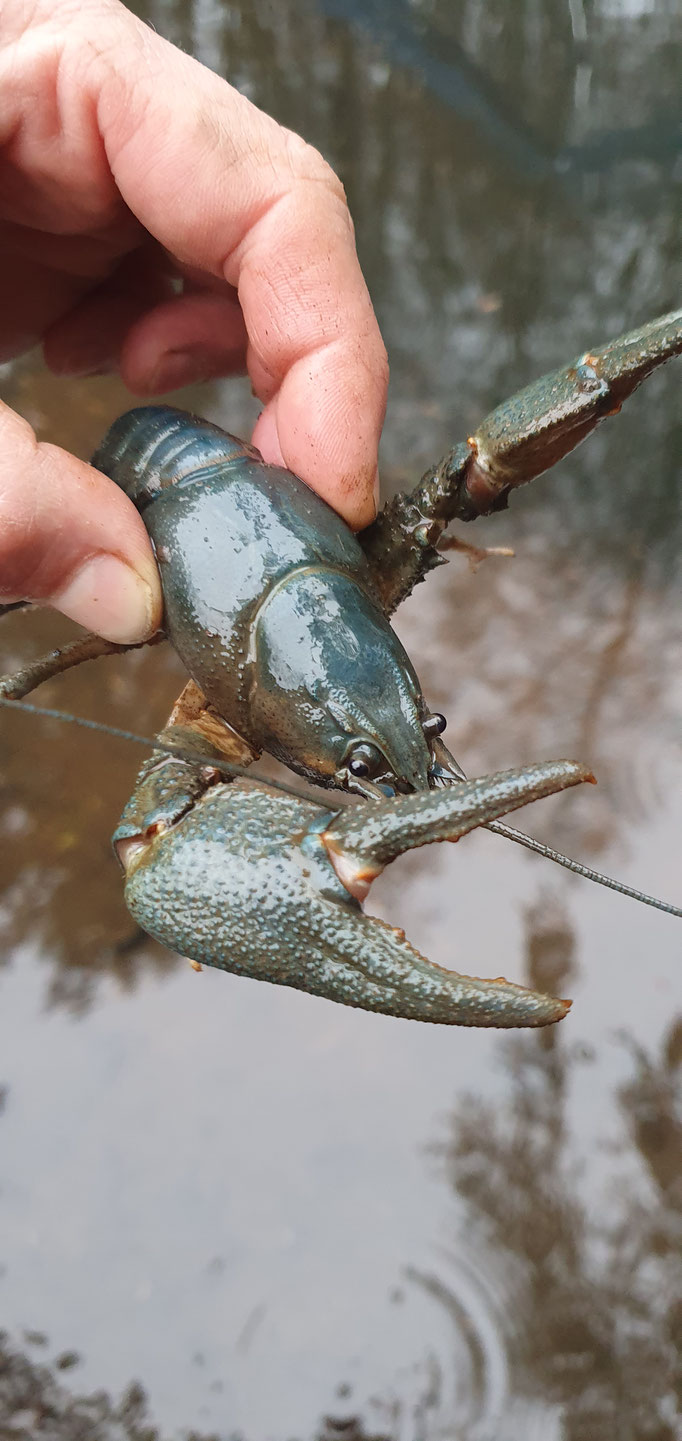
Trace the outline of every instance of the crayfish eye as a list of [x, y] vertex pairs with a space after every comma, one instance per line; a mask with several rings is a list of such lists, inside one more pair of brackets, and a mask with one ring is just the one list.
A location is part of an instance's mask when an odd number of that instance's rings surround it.
[[368, 778], [386, 771], [387, 763], [378, 748], [369, 743], [363, 742], [354, 746], [348, 758], [347, 765], [349, 772], [357, 778]]
[[440, 713], [433, 713], [423, 721], [423, 729], [424, 733], [428, 738], [442, 735], [447, 726], [446, 718]]

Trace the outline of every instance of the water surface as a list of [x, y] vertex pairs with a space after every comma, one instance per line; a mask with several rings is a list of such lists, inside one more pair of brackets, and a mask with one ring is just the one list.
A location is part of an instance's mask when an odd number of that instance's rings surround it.
[[[9, 1334], [0, 1354], [0, 1421], [34, 1441], [46, 1412], [69, 1439], [90, 1391], [86, 1440], [139, 1435], [142, 1403], [130, 1380], [143, 1385], [160, 1435], [280, 1440], [329, 1436], [537, 1441], [672, 1441], [682, 1425], [682, 1003], [679, 923], [590, 886], [485, 834], [401, 859], [372, 892], [372, 909], [396, 921], [430, 957], [460, 970], [525, 979], [575, 998], [570, 1018], [549, 1034], [512, 1037], [409, 1025], [205, 970], [201, 977], [137, 933], [125, 910], [107, 839], [140, 759], [121, 743], [3, 714], [0, 1072], [0, 1321]], [[393, 380], [383, 448], [385, 493], [411, 481], [507, 393], [578, 352], [679, 303], [680, 133], [678, 6], [670, 0], [445, 3], [441, 0], [293, 0], [285, 7], [258, 0], [150, 0], [138, 12], [319, 147], [342, 175], [354, 216], [360, 253], [389, 348]], [[470, 774], [568, 753], [592, 763], [601, 784], [540, 805], [522, 820], [545, 839], [640, 886], [679, 901], [682, 794], [679, 369], [671, 365], [583, 448], [468, 538], [515, 547], [516, 559], [489, 561], [474, 575], [457, 555], [397, 616], [432, 706], [448, 714], [451, 746]], [[152, 733], [183, 682], [179, 663], [161, 650], [94, 664], [43, 688], [43, 701]], [[86, 456], [130, 398], [116, 380], [57, 382], [31, 356], [4, 370], [1, 393], [47, 437]], [[58, 642], [69, 627], [48, 614], [11, 616], [2, 623], [3, 669]], [[174, 396], [238, 432], [255, 414], [244, 382], [227, 382]]]

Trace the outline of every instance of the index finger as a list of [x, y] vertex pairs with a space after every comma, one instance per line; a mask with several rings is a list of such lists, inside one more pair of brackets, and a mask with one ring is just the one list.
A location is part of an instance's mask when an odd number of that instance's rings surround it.
[[258, 110], [222, 80], [144, 28], [144, 63], [132, 74], [129, 25], [141, 25], [127, 12], [116, 16], [117, 44], [99, 49], [88, 78], [97, 82], [97, 119], [111, 170], [124, 200], [148, 231], [181, 262], [220, 276], [237, 289], [248, 333], [247, 364], [255, 392], [266, 405], [253, 437], [267, 459], [284, 464], [308, 481], [357, 528], [374, 518], [378, 443], [384, 414], [388, 376], [386, 354], [357, 257], [352, 226], [341, 184], [319, 154]]

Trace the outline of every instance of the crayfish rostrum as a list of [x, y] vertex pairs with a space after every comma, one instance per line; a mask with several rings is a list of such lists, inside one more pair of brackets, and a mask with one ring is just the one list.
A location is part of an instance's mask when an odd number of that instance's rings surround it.
[[[561, 1019], [569, 1004], [505, 982], [469, 979], [421, 958], [400, 931], [364, 914], [361, 906], [373, 878], [398, 854], [431, 841], [454, 840], [480, 824], [535, 845], [499, 823], [500, 816], [535, 799], [593, 778], [585, 766], [563, 759], [469, 781], [442, 741], [445, 720], [428, 708], [410, 659], [389, 624], [391, 612], [442, 558], [446, 525], [503, 508], [510, 490], [542, 473], [613, 413], [651, 371], [682, 349], [682, 312], [676, 312], [581, 357], [514, 396], [426, 475], [412, 493], [396, 497], [366, 531], [356, 537], [328, 505], [290, 472], [265, 464], [258, 452], [208, 422], [167, 407], [141, 407], [116, 420], [92, 462], [127, 491], [143, 515], [157, 554], [164, 596], [164, 629], [191, 677], [139, 778], [113, 838], [126, 875], [126, 903], [142, 928], [194, 960], [392, 1015], [450, 1024], [506, 1026], [540, 1025]], [[47, 677], [86, 659], [125, 648], [89, 636], [0, 682], [0, 695], [17, 701]], [[246, 775], [245, 768], [264, 750], [333, 794], [315, 799]], [[334, 807], [333, 789], [355, 793], [351, 806]]]

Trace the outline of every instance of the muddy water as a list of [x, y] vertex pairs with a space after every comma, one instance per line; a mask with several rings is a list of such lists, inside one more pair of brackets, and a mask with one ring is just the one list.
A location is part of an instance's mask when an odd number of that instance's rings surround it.
[[[373, 909], [396, 920], [432, 958], [462, 970], [527, 979], [575, 998], [572, 1016], [552, 1034], [514, 1038], [408, 1025], [208, 971], [199, 977], [136, 932], [124, 909], [107, 838], [140, 758], [119, 742], [3, 715], [0, 1031], [0, 1322], [10, 1335], [0, 1359], [0, 1420], [33, 1438], [51, 1407], [53, 1434], [70, 1438], [86, 1392], [104, 1392], [88, 1411], [88, 1438], [139, 1434], [140, 1395], [116, 1400], [137, 1377], [162, 1434], [257, 1438], [364, 1435], [494, 1441], [675, 1438], [682, 1424], [682, 933], [679, 923], [608, 894], [484, 834], [399, 861], [372, 894]], [[385, 490], [414, 477], [511, 389], [582, 349], [679, 302], [679, 13], [673, 0], [427, 2], [156, 3], [139, 12], [325, 151], [347, 184], [361, 254], [392, 358], [392, 391], [384, 442]], [[458, 556], [405, 606], [398, 622], [433, 706], [450, 715], [450, 744], [470, 773], [568, 753], [592, 763], [601, 785], [542, 805], [522, 820], [545, 839], [644, 888], [679, 900], [682, 785], [678, 369], [673, 366], [554, 474], [515, 498], [510, 513], [476, 526], [476, 541], [514, 546], [516, 559], [489, 561], [474, 575]], [[44, 688], [43, 701], [151, 732], [182, 681], [178, 663], [161, 650], [94, 665]], [[48, 437], [85, 455], [129, 398], [115, 380], [57, 383], [30, 356], [2, 373], [3, 394]], [[14, 615], [2, 623], [3, 669], [68, 633], [58, 617]], [[178, 400], [245, 431], [254, 411], [243, 383], [186, 391]]]

